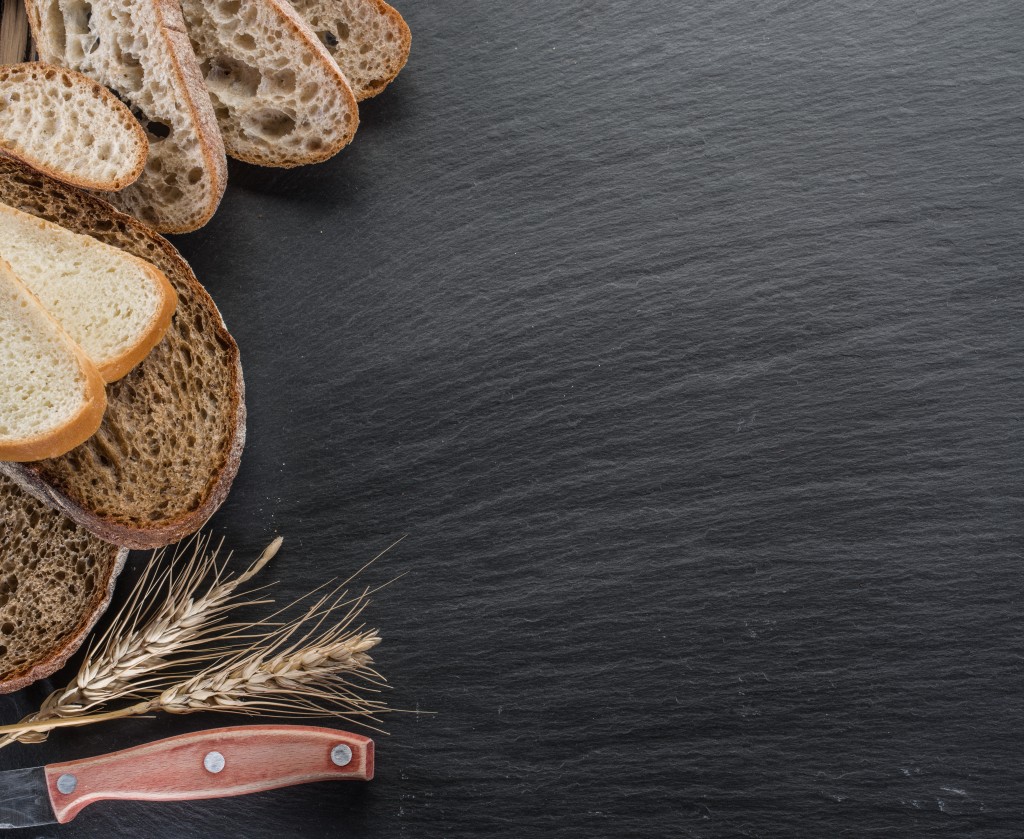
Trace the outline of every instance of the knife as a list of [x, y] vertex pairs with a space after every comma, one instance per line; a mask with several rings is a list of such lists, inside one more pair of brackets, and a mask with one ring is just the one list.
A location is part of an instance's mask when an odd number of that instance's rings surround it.
[[222, 728], [168, 738], [96, 757], [32, 768], [0, 771], [0, 828], [17, 828], [68, 822], [89, 804], [106, 799], [172, 801], [236, 796], [321, 780], [371, 780], [374, 772], [374, 743], [368, 737], [328, 728], [292, 725], [255, 725]]

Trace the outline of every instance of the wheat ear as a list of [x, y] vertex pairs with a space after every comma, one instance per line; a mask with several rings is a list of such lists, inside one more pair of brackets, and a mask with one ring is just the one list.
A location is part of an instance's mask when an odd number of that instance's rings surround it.
[[[228, 611], [239, 606], [269, 602], [265, 600], [240, 599], [237, 588], [252, 579], [277, 553], [283, 540], [278, 536], [246, 571], [232, 578], [224, 575], [228, 559], [218, 562], [220, 546], [210, 551], [210, 538], [196, 537], [175, 553], [167, 568], [160, 573], [164, 552], [156, 553], [134, 589], [129, 600], [98, 642], [92, 645], [77, 675], [66, 687], [50, 694], [37, 712], [22, 719], [22, 723], [84, 715], [99, 707], [177, 681], [173, 671], [184, 663], [209, 659], [222, 651], [217, 648], [200, 649], [215, 631], [219, 640], [230, 637], [243, 625], [224, 625]], [[37, 730], [16, 738], [25, 742], [39, 742], [47, 737]], [[155, 608], [150, 605], [153, 597], [166, 589], [167, 594]], [[10, 736], [0, 737], [0, 748], [11, 743]], [[198, 593], [205, 580], [213, 577], [203, 594]], [[191, 552], [182, 569], [178, 567], [190, 548]]]

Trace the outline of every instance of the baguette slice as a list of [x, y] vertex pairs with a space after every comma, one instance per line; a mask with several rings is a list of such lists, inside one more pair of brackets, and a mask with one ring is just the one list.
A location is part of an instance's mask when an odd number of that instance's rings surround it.
[[149, 134], [149, 156], [140, 179], [122, 191], [105, 195], [113, 204], [163, 232], [188, 232], [203, 226], [213, 216], [226, 186], [227, 171], [223, 144], [213, 110], [188, 39], [178, 0], [25, 0], [37, 52], [43, 61], [70, 67], [108, 87], [127, 104]]
[[83, 442], [98, 429], [106, 403], [102, 377], [79, 346], [73, 342], [4, 261], [0, 259], [0, 461], [25, 461], [61, 455]]
[[165, 337], [133, 372], [107, 387], [108, 407], [101, 427], [91, 439], [62, 457], [22, 464], [0, 464], [0, 469], [32, 493], [102, 538], [127, 547], [150, 548], [174, 542], [198, 530], [224, 500], [237, 471], [245, 437], [244, 386], [237, 347], [214, 304], [185, 261], [168, 242], [99, 199], [65, 186], [10, 160], [0, 159], [0, 201], [120, 248], [158, 266], [178, 293], [178, 306]]
[[4, 573], [0, 588], [0, 694], [16, 691], [57, 671], [77, 649], [110, 602], [115, 583], [129, 552], [99, 539], [20, 489], [14, 482], [0, 474], [0, 559]]
[[397, 10], [381, 0], [290, 0], [292, 6], [308, 23], [327, 48], [348, 80], [358, 100], [376, 96], [395, 78], [407, 62], [411, 44], [411, 31]]
[[145, 165], [149, 146], [146, 134], [126, 106], [101, 85], [79, 73], [60, 67], [37, 62], [0, 67], [0, 150], [64, 182], [87, 189], [118, 191], [137, 180]]
[[351, 141], [358, 125], [358, 106], [353, 92], [333, 59], [303, 19], [283, 0], [232, 0], [228, 3], [205, 0], [182, 0], [182, 7], [191, 40], [216, 113], [228, 155], [257, 165], [289, 167], [318, 162], [331, 157]]
[[166, 277], [154, 266], [121, 250], [0, 203], [0, 255], [74, 341], [79, 344], [107, 382], [121, 378], [140, 362], [162, 338], [170, 324], [177, 297]]

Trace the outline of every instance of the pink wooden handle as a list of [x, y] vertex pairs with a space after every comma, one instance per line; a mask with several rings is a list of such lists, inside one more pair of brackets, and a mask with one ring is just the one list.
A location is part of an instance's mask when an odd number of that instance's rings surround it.
[[169, 801], [235, 796], [321, 780], [371, 780], [374, 770], [373, 740], [363, 736], [327, 728], [285, 725], [259, 725], [222, 728], [174, 737], [101, 756], [46, 766], [45, 771], [50, 797], [57, 820], [65, 824], [91, 803], [106, 799]]

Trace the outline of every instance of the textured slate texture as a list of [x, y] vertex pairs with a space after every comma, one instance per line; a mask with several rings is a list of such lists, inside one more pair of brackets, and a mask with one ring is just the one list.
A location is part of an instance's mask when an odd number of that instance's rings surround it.
[[[1022, 579], [1022, 259], [1021, 12], [1010, 0], [631, 2], [406, 0], [414, 41], [411, 63], [392, 89], [366, 105], [354, 147], [324, 166], [281, 173], [236, 165], [222, 211], [205, 230], [177, 241], [215, 297], [241, 347], [247, 376], [251, 436], [235, 491], [213, 525], [236, 548], [253, 553], [277, 531], [288, 541], [275, 567], [283, 599], [353, 570], [403, 532], [409, 537], [365, 578], [374, 584], [410, 572], [378, 597], [369, 617], [387, 639], [378, 656], [397, 707], [437, 711], [436, 716], [395, 715], [378, 744], [379, 778], [363, 788], [321, 785], [230, 801], [159, 806], [100, 804], [52, 837], [310, 837], [1018, 837], [1024, 830], [1024, 583]], [[210, 716], [119, 723], [0, 753], [5, 766], [74, 757], [227, 721]], [[40, 700], [45, 684], [4, 702], [5, 720]]]

